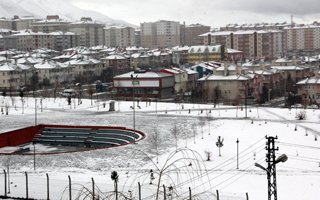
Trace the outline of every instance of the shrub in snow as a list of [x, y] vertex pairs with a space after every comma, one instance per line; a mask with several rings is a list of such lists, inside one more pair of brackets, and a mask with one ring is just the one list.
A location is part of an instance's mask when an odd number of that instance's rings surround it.
[[301, 111], [297, 113], [296, 118], [296, 119], [301, 120], [305, 120], [306, 118], [306, 112], [305, 111]]
[[206, 150], [205, 153], [206, 157], [206, 161], [210, 161], [211, 160], [211, 156], [212, 152], [208, 150]]

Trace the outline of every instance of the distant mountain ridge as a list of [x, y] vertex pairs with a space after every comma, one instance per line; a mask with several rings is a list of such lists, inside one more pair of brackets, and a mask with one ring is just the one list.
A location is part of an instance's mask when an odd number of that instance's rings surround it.
[[14, 18], [12, 17], [17, 14], [19, 17], [26, 16], [34, 16], [42, 19], [49, 15], [59, 15], [60, 18], [69, 21], [75, 21], [80, 20], [81, 17], [90, 17], [94, 20], [108, 25], [124, 25], [128, 26], [135, 27], [135, 25], [130, 24], [124, 21], [120, 20], [113, 19], [107, 16], [94, 11], [90, 11], [84, 10], [73, 5], [71, 1], [65, 0], [0, 0], [0, 17]]

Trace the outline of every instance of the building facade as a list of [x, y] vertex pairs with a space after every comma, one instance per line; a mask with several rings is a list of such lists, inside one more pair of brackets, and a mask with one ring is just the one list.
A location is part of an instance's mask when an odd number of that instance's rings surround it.
[[104, 31], [105, 45], [109, 47], [125, 47], [134, 46], [135, 44], [135, 32], [134, 28], [130, 27], [107, 27], [109, 28], [104, 28]]
[[145, 71], [134, 71], [136, 72], [131, 72], [114, 77], [113, 82], [113, 89], [115, 92], [116, 97], [128, 99], [132, 100], [133, 97], [137, 98], [146, 99], [153, 98], [160, 99], [169, 98], [173, 96], [174, 92], [174, 77], [175, 76], [159, 72]]
[[180, 26], [179, 22], [160, 20], [162, 21], [143, 23], [140, 24], [141, 33], [140, 31], [141, 37], [141, 46], [147, 48], [159, 48], [171, 47], [180, 45]]
[[315, 104], [320, 105], [320, 74], [318, 73], [319, 74], [314, 77], [307, 78], [303, 80], [302, 80], [297, 83], [297, 91], [298, 95], [300, 95], [302, 100], [302, 104], [305, 105]]
[[285, 47], [285, 51], [286, 51], [288, 55], [295, 55], [299, 53], [303, 53], [307, 55], [309, 55], [315, 52], [319, 53], [320, 45], [320, 26], [316, 25], [310, 25], [306, 26], [292, 27], [287, 27], [284, 29]]
[[210, 26], [205, 26], [200, 24], [196, 24], [186, 25], [184, 24], [180, 26], [180, 44], [183, 46], [187, 45], [188, 46], [201, 45], [202, 43], [202, 39], [199, 35], [209, 32], [210, 32]]
[[245, 58], [252, 59], [261, 59], [261, 58], [265, 59], [270, 60], [274, 58], [277, 58], [283, 55], [283, 35], [282, 31], [278, 31], [274, 30], [266, 31], [263, 30], [259, 31], [253, 31], [224, 31], [207, 33], [202, 35], [203, 39], [203, 43], [206, 45], [211, 45], [218, 44], [225, 45], [226, 48], [236, 49], [242, 51], [244, 54]]
[[42, 32], [46, 33], [60, 31], [67, 32], [69, 27], [70, 22], [60, 19], [58, 15], [53, 15], [55, 16], [47, 16], [47, 18], [43, 20], [37, 21], [36, 21], [31, 25], [32, 31], [37, 32]]
[[99, 23], [94, 22], [91, 18], [81, 18], [81, 20], [70, 24], [69, 31], [77, 34], [80, 35], [80, 39], [79, 44], [80, 46], [89, 47], [93, 46], [104, 45], [104, 32], [103, 34], [104, 25]]

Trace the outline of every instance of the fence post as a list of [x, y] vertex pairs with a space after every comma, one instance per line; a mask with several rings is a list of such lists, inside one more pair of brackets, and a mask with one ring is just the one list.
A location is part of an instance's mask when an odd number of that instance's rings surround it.
[[95, 183], [93, 177], [91, 178], [92, 182], [92, 199], [95, 200]]
[[3, 170], [4, 174], [4, 187], [5, 191], [4, 196], [7, 197], [7, 175], [6, 170]]
[[140, 182], [138, 182], [138, 186], [139, 194], [139, 200], [141, 200], [141, 187]]
[[166, 200], [166, 190], [165, 185], [163, 185], [164, 193], [164, 200]]
[[246, 195], [246, 200], [249, 200], [249, 196], [247, 192]]
[[47, 183], [47, 200], [51, 199], [50, 198], [49, 184], [49, 177], [48, 173], [46, 173]]
[[216, 190], [217, 200], [219, 200], [219, 194], [218, 190]]
[[26, 182], [26, 199], [28, 199], [29, 198], [28, 193], [28, 176], [27, 172], [25, 172]]
[[189, 200], [193, 199], [192, 198], [191, 187], [189, 187]]
[[69, 200], [72, 200], [71, 185], [71, 179], [70, 175], [68, 175], [69, 183]]

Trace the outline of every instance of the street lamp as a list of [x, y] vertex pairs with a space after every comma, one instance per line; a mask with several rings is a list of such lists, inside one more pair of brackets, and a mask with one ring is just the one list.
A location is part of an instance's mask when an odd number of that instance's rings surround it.
[[135, 87], [136, 83], [138, 86], [139, 82], [134, 80], [137, 79], [137, 75], [138, 76], [137, 74], [134, 78], [133, 74], [131, 74], [132, 84], [132, 98], [133, 106], [132, 104], [133, 114], [133, 128], [135, 132]]
[[35, 97], [35, 127], [37, 124], [37, 100]]
[[[284, 154], [280, 155], [277, 159], [275, 156], [275, 151], [279, 150], [277, 149], [279, 148], [275, 148], [274, 141], [278, 137], [267, 137], [268, 141], [267, 140], [267, 145], [266, 150], [267, 148], [268, 153], [266, 154], [267, 158], [266, 160], [268, 165], [267, 168], [258, 163], [255, 163], [254, 165], [259, 168], [267, 172], [268, 188], [268, 200], [277, 200], [277, 193], [276, 174], [276, 164], [280, 162], [286, 162], [288, 158], [287, 155]], [[273, 199], [272, 197], [273, 195]]]
[[239, 141], [238, 137], [236, 141], [237, 147], [237, 169], [239, 169]]
[[35, 147], [36, 149], [35, 145], [35, 141], [32, 142], [33, 146], [33, 161], [34, 161], [33, 163], [34, 167], [33, 165], [34, 168], [34, 172], [36, 169], [36, 152]]

